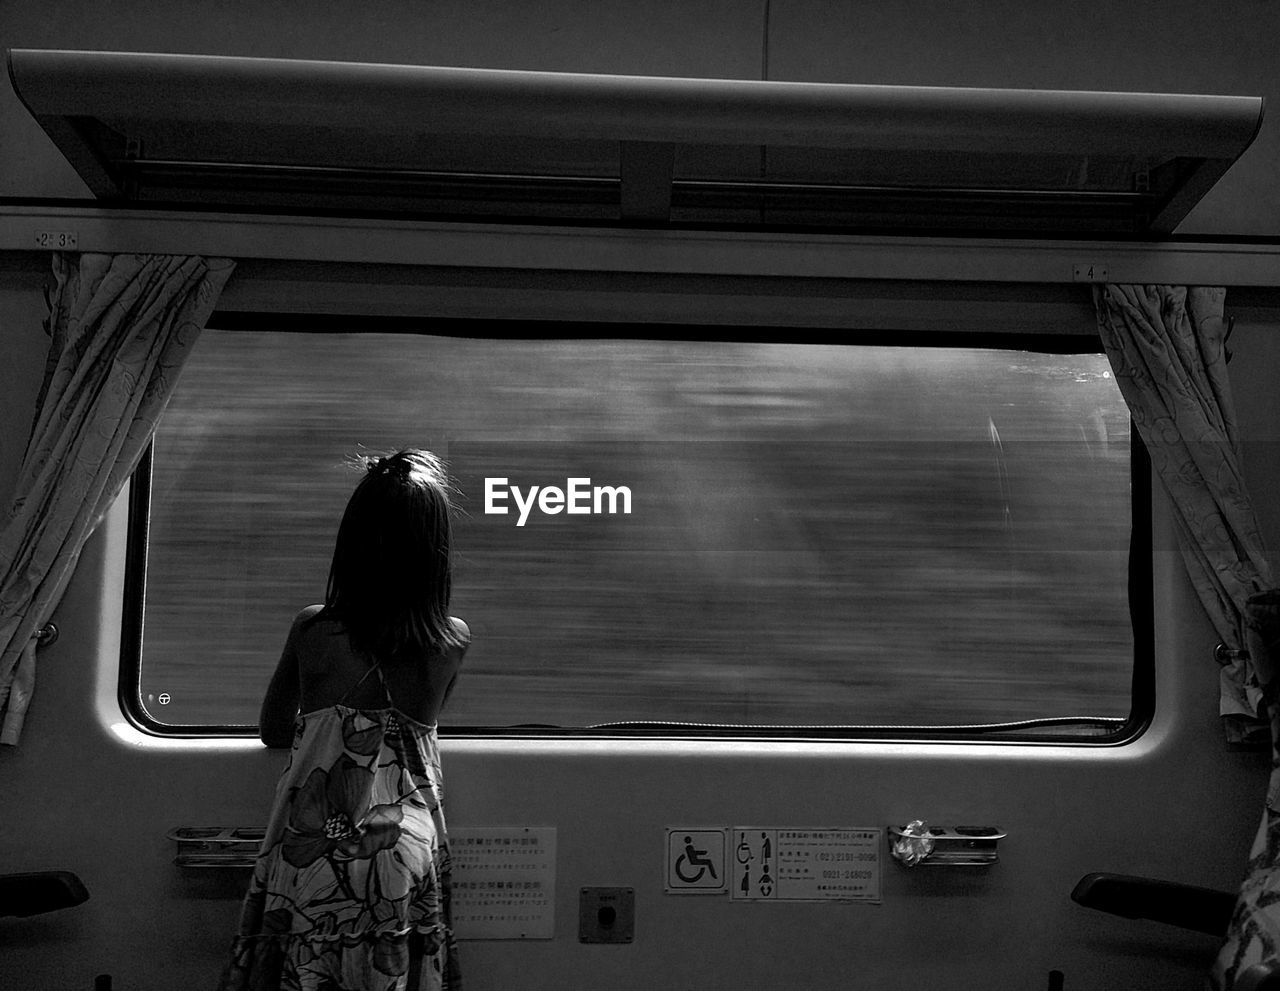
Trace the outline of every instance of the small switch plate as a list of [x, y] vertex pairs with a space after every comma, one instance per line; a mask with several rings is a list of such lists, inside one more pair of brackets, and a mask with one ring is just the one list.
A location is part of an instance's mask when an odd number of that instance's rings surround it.
[[579, 940], [584, 943], [631, 943], [634, 938], [634, 889], [629, 887], [582, 887], [580, 891], [580, 911]]

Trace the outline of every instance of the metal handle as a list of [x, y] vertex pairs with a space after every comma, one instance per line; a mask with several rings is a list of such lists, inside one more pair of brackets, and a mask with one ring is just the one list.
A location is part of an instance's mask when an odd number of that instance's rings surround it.
[[896, 825], [888, 827], [893, 858], [904, 866], [959, 867], [986, 867], [998, 862], [997, 842], [1008, 835], [994, 826], [963, 826], [927, 828], [924, 822], [917, 820], [905, 826]]

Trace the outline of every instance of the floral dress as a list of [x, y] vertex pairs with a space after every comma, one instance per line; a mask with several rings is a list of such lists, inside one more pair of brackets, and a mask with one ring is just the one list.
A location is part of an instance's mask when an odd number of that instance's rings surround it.
[[408, 718], [393, 707], [360, 710], [340, 704], [299, 716], [289, 762], [277, 786], [274, 806], [243, 909], [231, 961], [222, 978], [219, 991], [455, 991], [461, 986], [449, 909], [449, 855], [442, 807], [442, 784], [436, 729]]

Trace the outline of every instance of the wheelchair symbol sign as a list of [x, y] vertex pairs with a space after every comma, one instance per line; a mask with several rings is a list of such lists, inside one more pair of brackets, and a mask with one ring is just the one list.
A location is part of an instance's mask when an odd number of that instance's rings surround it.
[[720, 893], [728, 891], [725, 863], [725, 829], [671, 827], [667, 828], [666, 893]]

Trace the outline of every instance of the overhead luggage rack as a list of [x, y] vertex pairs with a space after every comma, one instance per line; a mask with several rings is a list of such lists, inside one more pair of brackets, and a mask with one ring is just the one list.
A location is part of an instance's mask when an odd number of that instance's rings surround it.
[[626, 76], [189, 55], [13, 49], [8, 53], [10, 77], [19, 97], [100, 201], [138, 206], [356, 215], [712, 228], [1066, 234], [1169, 233], [1251, 143], [1262, 118], [1261, 97], [922, 87]]

